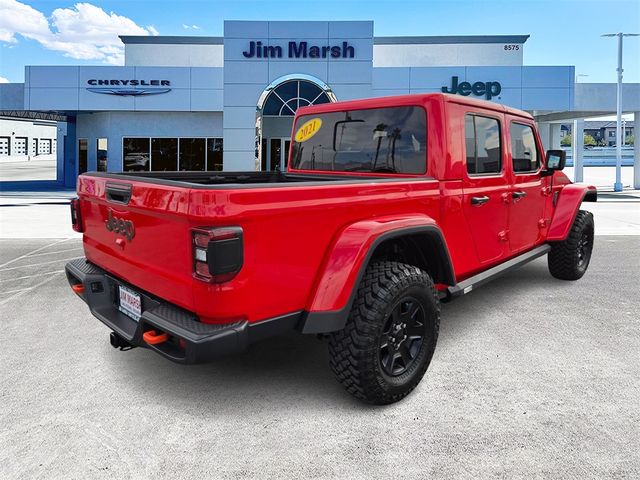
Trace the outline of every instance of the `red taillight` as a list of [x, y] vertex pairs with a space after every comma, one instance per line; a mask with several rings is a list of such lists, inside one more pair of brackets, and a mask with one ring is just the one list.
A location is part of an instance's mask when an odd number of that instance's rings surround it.
[[223, 283], [229, 281], [235, 277], [241, 269], [243, 264], [243, 232], [241, 227], [223, 227], [215, 228], [201, 227], [192, 230], [193, 256], [193, 276], [199, 280], [211, 283]]
[[210, 235], [206, 233], [194, 232], [193, 239], [194, 237], [194, 243], [196, 247], [207, 248], [210, 239]]
[[78, 232], [82, 232], [84, 231], [83, 227], [80, 206], [80, 202], [79, 198], [73, 198], [70, 203], [71, 214], [72, 226], [73, 230]]
[[211, 278], [211, 273], [210, 275], [208, 264], [204, 262], [196, 260], [195, 263], [195, 274], [203, 279], [207, 279], [207, 280]]

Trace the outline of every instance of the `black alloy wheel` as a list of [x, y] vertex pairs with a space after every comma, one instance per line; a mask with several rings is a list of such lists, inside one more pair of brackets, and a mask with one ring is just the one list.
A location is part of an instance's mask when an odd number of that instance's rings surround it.
[[584, 210], [579, 210], [568, 234], [564, 241], [556, 242], [551, 243], [551, 250], [548, 255], [548, 265], [550, 273], [556, 278], [566, 280], [576, 280], [581, 278], [585, 273], [591, 260], [594, 243], [594, 221], [592, 213]]
[[438, 336], [440, 313], [438, 296], [432, 280], [427, 272], [413, 265], [390, 261], [378, 261], [369, 265], [360, 284], [344, 329], [332, 333], [329, 342], [330, 364], [337, 378], [351, 395], [370, 403], [381, 405], [396, 402], [408, 395], [418, 384], [426, 372], [434, 353]]
[[384, 373], [392, 377], [404, 374], [412, 365], [420, 351], [426, 333], [425, 322], [425, 313], [424, 309], [417, 299], [410, 297], [405, 297], [398, 302], [393, 309], [385, 324], [380, 341], [379, 354], [380, 364]]

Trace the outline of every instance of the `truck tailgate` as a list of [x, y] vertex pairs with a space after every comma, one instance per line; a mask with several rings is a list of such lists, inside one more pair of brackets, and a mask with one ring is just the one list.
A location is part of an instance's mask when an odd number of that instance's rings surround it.
[[174, 185], [170, 186], [137, 181], [117, 180], [101, 177], [81, 176], [78, 181], [78, 195], [80, 199], [80, 208], [84, 230], [84, 248], [87, 259], [112, 274], [140, 289], [162, 298], [189, 310], [193, 310], [192, 277], [192, 258], [190, 228], [188, 217], [189, 189]]

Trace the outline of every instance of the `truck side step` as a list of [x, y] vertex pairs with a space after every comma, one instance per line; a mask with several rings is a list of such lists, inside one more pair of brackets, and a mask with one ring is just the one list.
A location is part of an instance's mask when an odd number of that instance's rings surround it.
[[551, 248], [547, 243], [534, 249], [471, 277], [447, 289], [448, 295], [442, 301], [447, 302], [470, 292], [474, 289], [512, 270], [520, 267], [527, 263], [540, 257], [548, 253]]

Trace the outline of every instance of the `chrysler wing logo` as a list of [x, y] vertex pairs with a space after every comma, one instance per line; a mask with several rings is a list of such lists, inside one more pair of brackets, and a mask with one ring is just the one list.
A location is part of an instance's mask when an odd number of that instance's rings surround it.
[[133, 96], [154, 95], [166, 93], [172, 90], [170, 88], [150, 89], [125, 89], [103, 88], [87, 88], [88, 91], [95, 93], [114, 95], [123, 96]]
[[171, 88], [152, 88], [155, 87], [170, 87], [171, 83], [169, 80], [147, 79], [89, 79], [86, 83], [92, 87], [87, 87], [87, 90], [94, 93], [123, 96], [139, 96], [163, 94], [171, 91]]

